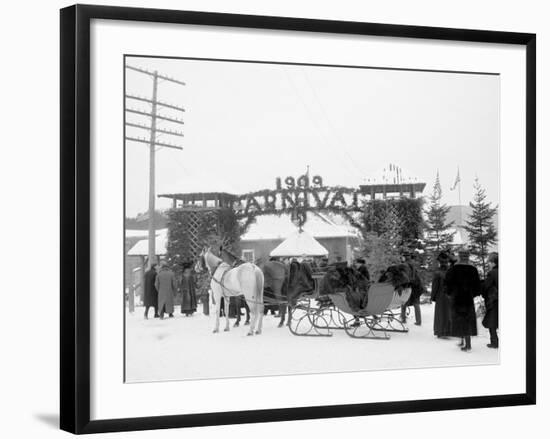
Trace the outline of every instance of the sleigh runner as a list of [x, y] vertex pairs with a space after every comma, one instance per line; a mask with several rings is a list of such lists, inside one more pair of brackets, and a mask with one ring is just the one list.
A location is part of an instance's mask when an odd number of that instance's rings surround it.
[[388, 332], [408, 332], [408, 329], [400, 319], [394, 309], [398, 309], [408, 301], [411, 293], [411, 289], [407, 288], [400, 291], [395, 289], [390, 283], [376, 283], [371, 285], [367, 293], [368, 300], [366, 308], [358, 309], [353, 309], [347, 301], [345, 292], [339, 292], [329, 295], [332, 304], [326, 308], [330, 310], [331, 316], [334, 311], [339, 314], [338, 319], [331, 319], [334, 321], [343, 322], [341, 328], [345, 330], [346, 334], [353, 338], [374, 339], [390, 339]]

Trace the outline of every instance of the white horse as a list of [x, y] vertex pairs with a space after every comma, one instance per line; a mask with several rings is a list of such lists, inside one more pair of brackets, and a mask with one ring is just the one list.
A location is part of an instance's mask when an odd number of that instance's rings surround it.
[[[219, 332], [219, 319], [221, 302], [221, 298], [224, 297], [224, 308], [226, 321], [226, 325], [224, 331], [229, 331], [229, 300], [231, 296], [235, 296], [244, 295], [246, 301], [250, 309], [251, 317], [250, 329], [247, 335], [261, 334], [264, 306], [263, 300], [264, 280], [264, 276], [260, 268], [251, 263], [245, 263], [233, 268], [211, 252], [209, 248], [204, 248], [200, 254], [195, 266], [195, 271], [202, 272], [207, 268], [212, 278], [210, 284], [212, 292], [212, 300], [215, 307], [215, 327], [213, 331], [215, 333]], [[254, 332], [254, 330], [257, 323], [257, 328]]]

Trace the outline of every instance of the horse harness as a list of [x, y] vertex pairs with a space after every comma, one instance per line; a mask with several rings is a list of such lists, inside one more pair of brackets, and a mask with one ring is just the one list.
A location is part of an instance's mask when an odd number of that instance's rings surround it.
[[[241, 292], [233, 290], [224, 285], [224, 280], [225, 276], [233, 267], [221, 260], [214, 268], [211, 275], [211, 279], [221, 287], [222, 292], [222, 296], [226, 301], [229, 297], [226, 295], [226, 291], [231, 292], [235, 296], [241, 296], [242, 294]], [[224, 263], [229, 266], [222, 274], [219, 280], [214, 277], [219, 267]], [[288, 304], [288, 301], [282, 301], [272, 300], [264, 296], [264, 302], [260, 303], [268, 302], [268, 304], [272, 301], [275, 305], [279, 304], [280, 305]], [[254, 303], [259, 304], [260, 302], [253, 301]]]
[[217, 283], [221, 287], [222, 291], [222, 295], [224, 299], [227, 299], [226, 290], [233, 293], [233, 294], [237, 296], [240, 295], [240, 292], [234, 291], [226, 287], [223, 283], [225, 276], [231, 269], [231, 268], [227, 263], [228, 267], [222, 274], [219, 280], [215, 278], [215, 275], [219, 267], [223, 264], [224, 264], [224, 261], [220, 261], [213, 270], [212, 273], [211, 277], [213, 281]]

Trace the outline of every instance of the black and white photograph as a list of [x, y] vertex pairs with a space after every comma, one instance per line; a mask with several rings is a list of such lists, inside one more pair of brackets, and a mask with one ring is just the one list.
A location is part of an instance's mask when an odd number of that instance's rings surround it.
[[[499, 335], [499, 232], [501, 79], [499, 73], [387, 68], [374, 65], [322, 65], [227, 59], [165, 57], [148, 54], [127, 54], [124, 58], [124, 266], [124, 382], [131, 383], [473, 366], [498, 365], [507, 339]], [[505, 290], [501, 302], [513, 301], [513, 291]]]
[[8, 3], [2, 24], [3, 58], [2, 239], [2, 437], [51, 439], [84, 434], [105, 437], [179, 438], [382, 438], [431, 439], [518, 438], [545, 430], [550, 404], [550, 380], [545, 379], [550, 333], [544, 300], [547, 289], [549, 154], [545, 147], [550, 91], [545, 82], [550, 64], [548, 7], [541, 1], [464, 0], [457, 5], [434, 0], [357, 1], [279, 0], [92, 0], [86, 4], [30, 1]]

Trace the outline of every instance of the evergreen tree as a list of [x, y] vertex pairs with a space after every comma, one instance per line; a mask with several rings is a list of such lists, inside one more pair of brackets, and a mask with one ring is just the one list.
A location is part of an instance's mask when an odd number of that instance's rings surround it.
[[426, 226], [426, 249], [433, 254], [437, 253], [447, 248], [452, 243], [453, 235], [449, 230], [453, 226], [454, 222], [446, 222], [447, 215], [451, 208], [446, 205], [441, 203], [442, 193], [438, 172], [437, 174], [432, 193], [429, 197], [429, 206], [426, 212], [427, 217]]
[[476, 262], [481, 266], [484, 276], [486, 275], [486, 260], [489, 253], [490, 246], [497, 243], [497, 231], [494, 224], [493, 219], [498, 209], [491, 207], [491, 203], [485, 201], [486, 197], [486, 193], [476, 177], [474, 185], [475, 192], [474, 201], [469, 203], [472, 211], [464, 227], [469, 236], [470, 246], [470, 251], [477, 261]]

